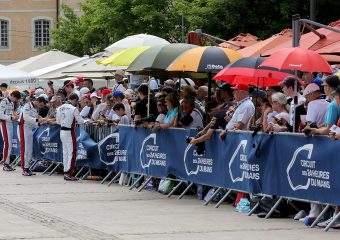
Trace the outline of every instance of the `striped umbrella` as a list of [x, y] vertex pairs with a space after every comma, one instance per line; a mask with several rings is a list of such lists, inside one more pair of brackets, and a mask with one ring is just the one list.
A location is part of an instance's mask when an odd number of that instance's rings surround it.
[[121, 51], [112, 55], [109, 57], [101, 61], [97, 61], [97, 64], [101, 64], [107, 66], [107, 65], [114, 66], [119, 66], [126, 67], [130, 65], [139, 55], [151, 47], [149, 46], [141, 46], [139, 47], [129, 48]]
[[275, 68], [269, 67], [258, 67], [267, 58], [261, 57], [247, 57], [238, 60], [230, 64], [225, 68], [215, 75], [214, 80], [219, 80], [227, 82], [230, 84], [243, 84], [259, 86], [265, 87], [270, 86], [277, 86], [285, 77], [294, 75], [294, 72], [291, 70], [280, 70]]
[[242, 55], [232, 50], [227, 48], [215, 47], [199, 47], [188, 50], [175, 59], [167, 69], [167, 71], [174, 72], [189, 72], [206, 73], [208, 80], [208, 88], [209, 90], [208, 95], [210, 99], [211, 93], [211, 77], [217, 73], [229, 64], [237, 60], [242, 58]]

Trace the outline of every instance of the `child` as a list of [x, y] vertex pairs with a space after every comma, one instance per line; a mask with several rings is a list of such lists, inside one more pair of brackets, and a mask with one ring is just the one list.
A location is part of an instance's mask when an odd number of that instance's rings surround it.
[[120, 119], [119, 124], [123, 124], [127, 125], [131, 124], [131, 118], [128, 117], [125, 113], [125, 109], [124, 104], [120, 103], [117, 103], [113, 108], [113, 109], [117, 115], [118, 115]]

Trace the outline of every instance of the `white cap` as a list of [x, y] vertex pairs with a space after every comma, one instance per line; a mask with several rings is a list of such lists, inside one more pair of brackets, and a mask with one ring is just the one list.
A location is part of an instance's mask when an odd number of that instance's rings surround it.
[[277, 102], [283, 105], [286, 105], [287, 103], [287, 99], [285, 95], [283, 93], [277, 92], [278, 93], [274, 93], [271, 97], [272, 97], [272, 101], [275, 102]]
[[91, 91], [86, 87], [84, 87], [79, 90], [80, 94], [80, 97], [83, 97], [89, 92]]
[[93, 92], [92, 94], [91, 92], [90, 98], [95, 97], [101, 99], [101, 97], [97, 95], [97, 92]]
[[311, 93], [316, 91], [320, 91], [320, 87], [315, 83], [311, 83], [304, 89], [303, 94], [303, 96], [305, 96]]
[[35, 92], [35, 96], [37, 99], [40, 95], [45, 94], [44, 90], [40, 88], [39, 88], [38, 89], [37, 88]]
[[49, 99], [49, 98], [46, 94], [42, 93], [44, 94], [41, 94], [37, 97], [43, 97], [47, 102]]

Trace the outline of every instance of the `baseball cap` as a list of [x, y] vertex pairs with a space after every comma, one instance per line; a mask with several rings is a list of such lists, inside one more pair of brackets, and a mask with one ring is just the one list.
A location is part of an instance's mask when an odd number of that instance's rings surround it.
[[260, 89], [255, 89], [250, 95], [250, 97], [254, 98], [257, 97], [264, 99], [268, 96], [267, 95], [265, 91]]
[[287, 99], [285, 95], [283, 93], [277, 92], [278, 93], [274, 93], [271, 97], [272, 97], [272, 101], [275, 102], [277, 102], [283, 105], [287, 104]]
[[125, 76], [125, 72], [122, 70], [117, 70], [115, 73], [115, 75]]
[[318, 85], [318, 86], [322, 86], [323, 82], [323, 80], [319, 77], [317, 77], [313, 79], [312, 78], [311, 83], [314, 83]]
[[113, 90], [112, 96], [115, 97], [120, 97], [124, 98], [124, 96], [123, 92], [122, 92], [119, 90], [115, 90], [114, 92]]
[[90, 98], [95, 97], [99, 99], [101, 99], [101, 97], [96, 93], [98, 92], [93, 92], [92, 94], [91, 92]]
[[227, 83], [223, 83], [222, 85], [218, 87], [219, 89], [223, 90], [232, 91], [231, 85]]
[[50, 101], [51, 103], [56, 101], [59, 100], [61, 101], [61, 97], [59, 96], [53, 96]]
[[289, 86], [294, 87], [296, 81], [298, 89], [301, 85], [300, 81], [295, 77], [293, 76], [289, 76], [287, 77], [282, 81], [278, 84], [278, 85], [282, 87], [284, 86], [291, 87]]
[[247, 91], [248, 93], [249, 89], [249, 86], [245, 84], [238, 84], [235, 86], [230, 88], [234, 90], [238, 90]]
[[74, 82], [70, 80], [66, 80], [64, 83], [63, 89], [64, 88], [65, 88], [72, 85], [73, 83]]
[[105, 96], [109, 94], [111, 94], [111, 90], [106, 88], [104, 89], [102, 89], [101, 92], [103, 96]]
[[318, 84], [314, 83], [309, 83], [311, 84], [308, 84], [306, 88], [305, 88], [303, 92], [303, 96], [305, 96], [311, 93], [316, 91], [320, 91], [320, 86], [319, 88]]
[[75, 79], [75, 83], [79, 83], [84, 82], [84, 78], [82, 76], [78, 76], [76, 80]]
[[44, 94], [44, 90], [40, 88], [39, 88], [37, 89], [36, 89], [34, 93], [36, 98], [42, 96], [40, 95]]
[[43, 93], [44, 94], [41, 94], [37, 97], [42, 98], [44, 98], [47, 102], [48, 100], [49, 99], [47, 95]]
[[81, 98], [82, 97], [89, 92], [91, 91], [86, 87], [84, 87], [79, 90], [80, 94]]

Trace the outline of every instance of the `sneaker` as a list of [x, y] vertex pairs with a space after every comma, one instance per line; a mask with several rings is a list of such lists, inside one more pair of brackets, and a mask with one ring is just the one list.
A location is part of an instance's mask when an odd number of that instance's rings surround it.
[[316, 217], [312, 217], [308, 216], [304, 218], [304, 222], [305, 226], [311, 226], [316, 219]]
[[32, 173], [34, 172], [32, 172], [28, 169], [24, 169], [22, 173], [23, 176], [29, 176], [36, 175]]
[[329, 218], [328, 220], [321, 222], [317, 224], [318, 227], [325, 228], [333, 219], [333, 217]]
[[305, 210], [303, 210], [299, 211], [294, 217], [294, 220], [298, 220], [303, 218], [307, 216], [307, 214]]
[[15, 169], [8, 164], [4, 164], [3, 169], [3, 171], [14, 171]]
[[64, 180], [67, 181], [78, 181], [78, 178], [73, 177], [73, 176], [68, 174], [64, 174]]

